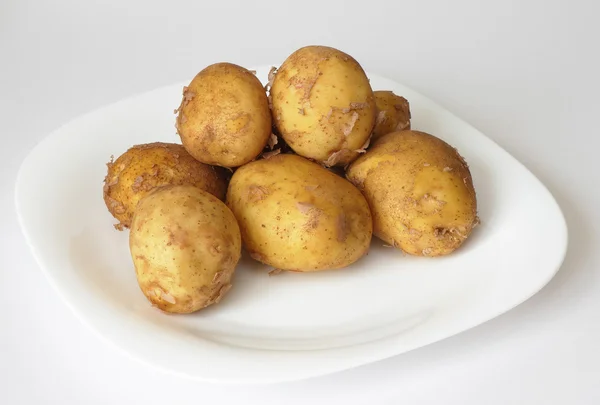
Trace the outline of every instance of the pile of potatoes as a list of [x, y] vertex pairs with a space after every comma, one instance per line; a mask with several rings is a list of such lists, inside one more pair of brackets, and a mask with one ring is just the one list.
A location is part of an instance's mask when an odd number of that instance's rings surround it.
[[104, 199], [109, 212], [118, 220], [117, 229], [130, 228], [129, 243], [139, 285], [149, 302], [167, 313], [191, 313], [219, 301], [228, 292], [243, 246], [253, 259], [272, 267], [274, 271], [306, 272], [345, 268], [367, 254], [373, 234], [391, 246], [415, 256], [443, 256], [460, 247], [478, 223], [476, 195], [467, 163], [454, 148], [433, 135], [411, 130], [409, 101], [389, 91], [373, 91], [362, 67], [353, 57], [331, 47], [309, 46], [292, 53], [278, 69], [273, 68], [265, 88], [251, 70], [229, 63], [212, 64], [197, 74], [185, 89], [177, 111], [176, 128], [183, 144], [155, 143], [134, 146], [110, 163], [104, 185]]

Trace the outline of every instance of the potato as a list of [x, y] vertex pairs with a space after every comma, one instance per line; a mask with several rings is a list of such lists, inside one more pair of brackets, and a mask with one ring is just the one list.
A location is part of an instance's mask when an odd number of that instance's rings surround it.
[[374, 234], [386, 242], [412, 255], [439, 256], [451, 253], [465, 241], [478, 222], [476, 196], [468, 166], [455, 149], [440, 139], [426, 133], [414, 131], [401, 131], [388, 134], [379, 139], [367, 153], [351, 164], [347, 171], [347, 178], [363, 192], [370, 205], [373, 216]]
[[367, 253], [372, 235], [372, 220], [367, 202], [358, 190], [345, 179], [302, 157], [290, 154], [281, 154], [269, 158], [256, 161], [241, 167], [233, 175], [227, 194], [227, 203], [238, 220], [245, 246], [253, 258], [278, 269], [305, 272], [346, 267]]
[[391, 132], [411, 129], [410, 123], [411, 115], [408, 101], [404, 97], [398, 96], [391, 91], [375, 91], [374, 95], [378, 113], [371, 141], [372, 142], [384, 135]]
[[257, 157], [266, 145], [271, 133], [271, 115], [265, 90], [255, 74], [244, 68], [230, 63], [219, 63], [207, 67], [195, 76], [188, 87], [184, 87], [182, 102], [177, 111], [176, 128], [187, 151], [198, 160], [207, 164], [229, 167], [241, 166]]
[[231, 279], [241, 254], [241, 240], [240, 231], [234, 216], [224, 203], [212, 195], [196, 187], [188, 185], [160, 187], [141, 200], [133, 218], [129, 241], [131, 255], [134, 263], [138, 282], [143, 293], [152, 304], [164, 311], [174, 313], [188, 313], [196, 311], [214, 303], [218, 303], [231, 287]]
[[357, 157], [368, 144], [375, 122], [376, 114], [375, 100], [367, 76], [357, 61], [350, 56], [338, 50], [322, 46], [308, 46], [298, 50], [288, 57], [275, 74], [270, 92], [274, 122], [281, 135], [297, 154], [321, 162], [327, 166], [345, 166]]
[[182, 145], [159, 142], [134, 146], [118, 157], [116, 161], [107, 163], [108, 172], [104, 180], [104, 200], [109, 211], [120, 223], [114, 226], [118, 229], [129, 228], [133, 214], [138, 203], [148, 192], [157, 187], [172, 184], [190, 184], [200, 188], [214, 195], [220, 199], [224, 199], [227, 186], [227, 175], [223, 169], [213, 167], [199, 162], [186, 152]]

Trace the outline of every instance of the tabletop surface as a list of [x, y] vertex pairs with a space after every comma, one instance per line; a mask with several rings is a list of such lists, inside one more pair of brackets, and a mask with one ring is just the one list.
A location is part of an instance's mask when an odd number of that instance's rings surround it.
[[[4, 1], [0, 3], [0, 221], [0, 326], [0, 402], [7, 405], [47, 403], [76, 404], [320, 404], [599, 404], [600, 396], [600, 186], [597, 151], [600, 146], [597, 119], [600, 106], [598, 1], [479, 0], [376, 1], [311, 1], [298, 2], [230, 0], [226, 2], [113, 0]], [[205, 65], [223, 60], [251, 67], [281, 61], [294, 50], [306, 44], [330, 45], [352, 54], [368, 71], [386, 76], [414, 88], [481, 130], [523, 163], [549, 188], [563, 209], [569, 228], [569, 250], [562, 269], [542, 291], [515, 309], [472, 330], [406, 354], [344, 372], [304, 381], [264, 386], [229, 386], [205, 384], [167, 374], [134, 361], [97, 337], [75, 318], [45, 279], [31, 255], [18, 226], [14, 203], [14, 184], [19, 165], [32, 147], [54, 129], [79, 115], [131, 95], [171, 83], [187, 81]]]

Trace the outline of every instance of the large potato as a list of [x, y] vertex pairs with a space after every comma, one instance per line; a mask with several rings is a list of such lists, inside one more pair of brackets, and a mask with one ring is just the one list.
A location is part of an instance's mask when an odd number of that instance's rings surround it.
[[188, 86], [184, 88], [183, 97], [177, 116], [176, 126], [183, 144], [190, 154], [200, 161], [209, 164], [227, 167], [235, 167], [243, 165], [258, 156], [265, 146], [271, 134], [271, 116], [267, 97], [263, 86], [253, 73], [242, 67], [228, 63], [219, 63], [210, 66], [198, 73]]
[[454, 148], [432, 135], [415, 131], [401, 131], [388, 134], [379, 139], [369, 151], [354, 162], [347, 170], [347, 178], [362, 190], [370, 205], [373, 216], [374, 234], [388, 243], [412, 255], [437, 256], [451, 253], [465, 241], [478, 221], [476, 196], [470, 172], [466, 163]]
[[129, 227], [136, 207], [139, 201], [153, 189], [161, 186], [174, 184], [191, 184], [204, 190], [224, 200], [227, 185], [226, 174], [222, 169], [213, 167], [196, 161], [181, 145], [169, 143], [153, 143], [134, 146], [118, 157], [116, 161], [107, 163], [108, 172], [104, 180], [103, 194], [106, 205], [111, 214], [120, 222], [115, 227], [120, 230]]
[[298, 271], [311, 271], [341, 268], [353, 263], [367, 253], [372, 235], [372, 220], [367, 201], [354, 186], [344, 179], [316, 164], [296, 155], [284, 154], [253, 162], [238, 169], [233, 175], [227, 194], [227, 203], [238, 220], [245, 246], [253, 258], [278, 269]]
[[233, 273], [241, 254], [241, 240], [239, 228], [234, 216], [225, 204], [212, 195], [192, 186], [167, 186], [157, 189], [141, 200], [133, 218], [129, 241], [131, 254], [140, 288], [149, 301], [163, 311], [175, 313], [188, 313], [193, 312], [219, 301], [230, 288]]
[[274, 122], [281, 135], [294, 151], [300, 155], [321, 162], [327, 166], [345, 166], [357, 157], [360, 151], [368, 144], [375, 121], [376, 115], [375, 99], [367, 77], [359, 63], [350, 56], [338, 50], [322, 46], [308, 46], [298, 50], [288, 57], [278, 70], [273, 80], [270, 93]]
[[371, 140], [373, 142], [385, 134], [398, 131], [411, 129], [410, 124], [411, 115], [408, 101], [403, 97], [397, 95], [390, 91], [375, 91], [374, 95], [378, 112], [376, 122]]

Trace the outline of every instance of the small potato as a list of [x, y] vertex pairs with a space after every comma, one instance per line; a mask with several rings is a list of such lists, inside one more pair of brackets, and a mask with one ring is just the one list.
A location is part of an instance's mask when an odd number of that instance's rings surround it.
[[426, 133], [414, 131], [400, 131], [385, 135], [376, 142], [368, 152], [351, 164], [346, 173], [348, 179], [362, 191], [369, 202], [373, 216], [374, 234], [386, 242], [412, 255], [439, 256], [448, 254], [462, 245], [478, 222], [476, 196], [470, 172], [466, 163], [456, 150], [442, 140]]
[[345, 166], [357, 157], [368, 144], [375, 122], [376, 114], [375, 100], [367, 76], [358, 62], [350, 56], [336, 49], [322, 46], [308, 46], [298, 50], [288, 57], [278, 70], [273, 79], [270, 94], [274, 121], [283, 138], [297, 154], [318, 161], [327, 166]]
[[411, 115], [408, 101], [404, 97], [398, 96], [391, 91], [375, 91], [374, 94], [378, 112], [376, 122], [371, 140], [373, 142], [385, 134], [398, 131], [411, 129], [410, 123]]
[[219, 63], [210, 66], [198, 73], [188, 86], [184, 88], [182, 101], [177, 111], [176, 128], [187, 151], [198, 160], [204, 163], [232, 168], [240, 166], [256, 158], [264, 148], [271, 134], [271, 115], [265, 90], [255, 74], [245, 68], [229, 63]]
[[345, 179], [302, 157], [290, 154], [281, 154], [269, 158], [252, 162], [238, 169], [233, 176], [228, 189], [227, 202], [238, 220], [245, 246], [253, 258], [278, 269], [304, 272], [340, 268], [350, 265], [368, 252], [372, 233], [372, 220], [367, 202], [360, 192]]
[[181, 145], [169, 143], [153, 143], [134, 146], [118, 157], [116, 161], [107, 163], [108, 172], [104, 180], [104, 200], [109, 211], [120, 223], [114, 226], [118, 229], [129, 228], [136, 207], [139, 201], [153, 189], [164, 185], [191, 184], [212, 194], [223, 201], [227, 186], [227, 176], [223, 169], [210, 166], [196, 161]]
[[164, 311], [174, 313], [188, 313], [196, 311], [219, 301], [230, 288], [232, 276], [241, 254], [241, 238], [239, 228], [234, 216], [224, 203], [212, 195], [193, 186], [182, 185], [180, 186], [166, 186], [157, 189], [141, 200], [133, 218], [129, 241], [131, 255], [134, 263], [138, 282], [143, 293], [152, 304]]

